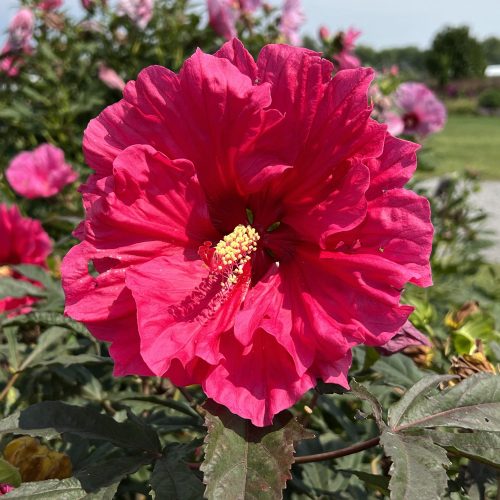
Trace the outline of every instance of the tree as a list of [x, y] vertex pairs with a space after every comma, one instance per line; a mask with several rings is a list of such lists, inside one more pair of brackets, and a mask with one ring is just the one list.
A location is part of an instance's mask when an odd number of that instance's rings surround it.
[[458, 27], [447, 27], [437, 34], [433, 41], [432, 46], [428, 54], [427, 61], [427, 66], [430, 74], [438, 80], [439, 84], [443, 85], [452, 80], [470, 77], [479, 77], [483, 76], [486, 65], [486, 61], [482, 45], [473, 37], [469, 34], [469, 27], [465, 26]]
[[500, 64], [500, 38], [492, 36], [482, 41], [482, 46], [485, 56], [487, 64]]

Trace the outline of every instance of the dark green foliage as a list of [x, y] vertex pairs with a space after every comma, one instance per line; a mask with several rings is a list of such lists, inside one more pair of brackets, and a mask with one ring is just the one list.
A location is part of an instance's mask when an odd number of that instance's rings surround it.
[[484, 91], [479, 95], [478, 102], [479, 106], [487, 109], [498, 110], [500, 109], [500, 88], [492, 88]]
[[470, 34], [467, 26], [459, 27], [448, 27], [444, 29], [435, 36], [427, 57], [427, 66], [430, 74], [438, 80], [439, 84], [443, 85], [450, 81], [470, 77], [479, 77], [483, 76], [486, 65], [486, 61], [482, 45]]

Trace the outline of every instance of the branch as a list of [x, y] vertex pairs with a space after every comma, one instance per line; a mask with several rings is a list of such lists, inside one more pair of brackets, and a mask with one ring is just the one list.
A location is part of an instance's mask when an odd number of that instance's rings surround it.
[[371, 448], [379, 444], [380, 436], [376, 437], [348, 447], [342, 448], [338, 450], [311, 455], [307, 455], [295, 457], [295, 463], [297, 464], [315, 462], [333, 459], [357, 453], [364, 450]]

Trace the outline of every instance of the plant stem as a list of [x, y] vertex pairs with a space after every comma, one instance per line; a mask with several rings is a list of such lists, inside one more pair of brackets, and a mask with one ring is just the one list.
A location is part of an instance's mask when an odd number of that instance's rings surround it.
[[9, 391], [13, 386], [17, 380], [20, 374], [20, 372], [15, 372], [7, 382], [0, 394], [0, 401], [2, 401], [8, 393]]
[[377, 437], [338, 450], [311, 455], [297, 456], [294, 462], [298, 464], [305, 463], [315, 462], [343, 457], [349, 455], [354, 454], [359, 452], [373, 447], [379, 444], [380, 437], [378, 435]]

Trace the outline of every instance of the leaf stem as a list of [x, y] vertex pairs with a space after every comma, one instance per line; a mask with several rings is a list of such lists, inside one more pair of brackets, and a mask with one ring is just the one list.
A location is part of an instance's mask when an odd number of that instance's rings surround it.
[[305, 463], [315, 462], [343, 457], [349, 455], [354, 454], [359, 452], [373, 447], [379, 445], [380, 435], [371, 439], [337, 450], [316, 454], [299, 456], [295, 457], [294, 463], [298, 464]]

